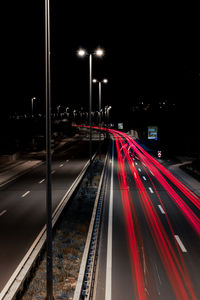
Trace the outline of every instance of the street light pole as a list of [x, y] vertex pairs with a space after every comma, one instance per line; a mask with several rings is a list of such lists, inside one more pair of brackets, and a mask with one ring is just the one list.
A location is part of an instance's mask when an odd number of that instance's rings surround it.
[[89, 146], [89, 150], [90, 166], [90, 181], [92, 178], [92, 133], [91, 118], [92, 102], [92, 54], [89, 54], [89, 121], [90, 133]]
[[47, 234], [46, 241], [47, 254], [46, 263], [46, 300], [53, 300], [53, 282], [52, 259], [52, 209], [51, 174], [51, 83], [50, 78], [51, 80], [50, 71], [50, 0], [45, 0], [45, 79], [46, 113], [46, 219], [47, 217], [46, 226], [46, 230]]
[[32, 118], [33, 116], [33, 110], [34, 100], [36, 100], [35, 96], [34, 98], [33, 96], [31, 99], [31, 106]]
[[[99, 81], [99, 129], [101, 126], [101, 85], [102, 87], [101, 81]], [[101, 128], [99, 131], [99, 160], [101, 160]]]
[[91, 119], [92, 101], [92, 57], [93, 53], [97, 56], [100, 57], [104, 55], [104, 51], [102, 49], [98, 48], [95, 52], [88, 54], [86, 50], [82, 49], [79, 49], [77, 53], [80, 57], [85, 57], [83, 56], [89, 55], [89, 128], [90, 134], [89, 132], [90, 137], [89, 145], [89, 149], [90, 167], [90, 181], [91, 183], [92, 175], [92, 128]]

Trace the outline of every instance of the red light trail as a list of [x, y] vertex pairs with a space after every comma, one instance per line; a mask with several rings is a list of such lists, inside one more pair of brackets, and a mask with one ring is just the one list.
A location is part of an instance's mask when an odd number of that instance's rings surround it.
[[[145, 151], [135, 140], [124, 133], [114, 130], [102, 128], [100, 130], [107, 130], [114, 136], [117, 156], [117, 171], [122, 203], [124, 217], [127, 234], [127, 239], [129, 247], [130, 258], [132, 269], [133, 280], [136, 299], [144, 300], [149, 298], [146, 286], [147, 279], [147, 275], [144, 270], [144, 260], [142, 256], [146, 256], [145, 252], [144, 243], [141, 231], [139, 219], [132, 195], [130, 191], [127, 176], [128, 167], [131, 172], [133, 183], [135, 183], [140, 204], [155, 246], [175, 295], [177, 300], [197, 299], [192, 284], [188, 270], [185, 263], [183, 254], [176, 239], [174, 230], [162, 199], [155, 185], [154, 180], [157, 180], [167, 193], [173, 202], [194, 230], [200, 237], [200, 221], [195, 212], [200, 210], [200, 199], [174, 176], [162, 165], [154, 158]], [[147, 177], [163, 210], [169, 228], [169, 232], [167, 232], [154, 206], [153, 201], [141, 179], [134, 162], [130, 155], [130, 153], [140, 161]], [[169, 182], [179, 189], [184, 196], [191, 204], [190, 207], [178, 194], [170, 184]], [[150, 175], [149, 171], [154, 175], [153, 180]], [[99, 129], [97, 126], [93, 129]], [[144, 251], [141, 253], [141, 248]]]

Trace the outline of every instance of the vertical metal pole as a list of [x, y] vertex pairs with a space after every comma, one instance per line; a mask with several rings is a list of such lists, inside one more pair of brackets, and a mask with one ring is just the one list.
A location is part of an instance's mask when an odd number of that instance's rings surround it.
[[[102, 86], [100, 81], [99, 84], [99, 127], [101, 127], [101, 86]], [[101, 160], [101, 130], [99, 130], [99, 160]]]
[[92, 54], [89, 54], [89, 119], [90, 135], [89, 148], [90, 164], [90, 182], [91, 184], [92, 176], [92, 129], [91, 118], [92, 102]]
[[47, 280], [46, 284], [47, 288], [46, 293], [46, 300], [53, 300], [53, 283], [52, 260], [52, 206], [51, 183], [51, 83], [50, 78], [51, 80], [50, 73], [50, 4], [50, 0], [45, 0], [45, 82], [46, 104], [46, 214], [47, 222], [46, 220], [47, 231], [46, 248], [47, 246], [46, 271], [46, 280]]
[[32, 113], [32, 118], [33, 116], [33, 97], [31, 100]]

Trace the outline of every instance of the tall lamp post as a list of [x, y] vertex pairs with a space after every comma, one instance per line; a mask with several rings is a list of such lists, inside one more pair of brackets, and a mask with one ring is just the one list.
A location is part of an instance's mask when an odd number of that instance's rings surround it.
[[89, 56], [89, 122], [90, 134], [89, 149], [90, 167], [90, 181], [91, 183], [92, 175], [92, 167], [91, 169], [92, 163], [92, 134], [91, 119], [92, 101], [92, 59], [93, 55], [98, 56], [96, 57], [101, 57], [105, 54], [104, 53], [103, 49], [99, 48], [98, 48], [93, 52], [89, 53], [84, 49], [79, 49], [77, 53], [79, 57], [82, 57]]
[[[108, 80], [106, 79], [104, 79], [100, 81], [96, 80], [98, 79], [93, 79], [93, 83], [98, 83], [99, 89], [99, 129], [101, 126], [101, 104], [102, 100], [101, 102], [102, 98], [102, 83], [107, 84], [108, 82]], [[101, 161], [101, 130], [99, 130], [99, 158]]]
[[51, 177], [51, 87], [50, 64], [50, 0], [45, 0], [45, 86], [46, 108], [46, 217], [47, 219], [46, 224], [46, 229], [47, 233], [46, 242], [47, 255], [46, 262], [46, 300], [53, 300], [53, 281], [52, 258], [52, 200]]
[[32, 97], [31, 100], [31, 109], [32, 116], [33, 118], [33, 113], [34, 109], [33, 111], [34, 100], [36, 100], [36, 97]]

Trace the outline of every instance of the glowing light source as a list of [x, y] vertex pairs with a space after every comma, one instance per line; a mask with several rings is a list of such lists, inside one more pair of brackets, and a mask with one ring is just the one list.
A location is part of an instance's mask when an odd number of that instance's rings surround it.
[[103, 49], [99, 48], [95, 51], [95, 55], [97, 56], [101, 56], [100, 57], [104, 55], [104, 53]]
[[77, 52], [78, 56], [83, 57], [86, 55], [86, 50], [82, 49], [79, 49]]

